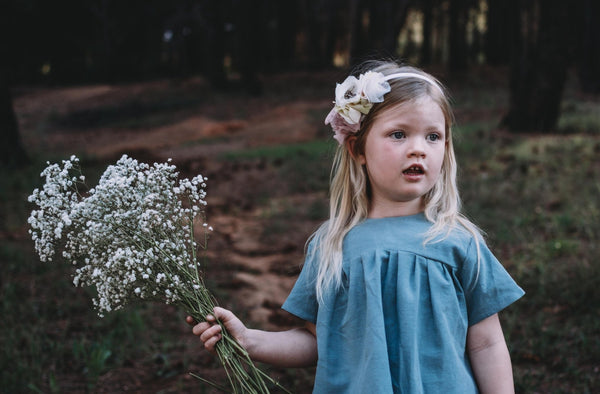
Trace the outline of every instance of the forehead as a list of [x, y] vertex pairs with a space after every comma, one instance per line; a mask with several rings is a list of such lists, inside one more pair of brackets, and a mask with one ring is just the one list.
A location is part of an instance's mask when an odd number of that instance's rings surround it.
[[378, 125], [411, 124], [416, 124], [445, 129], [447, 124], [446, 115], [439, 103], [429, 96], [421, 96], [421, 97], [389, 106], [377, 113], [374, 119], [374, 126]]

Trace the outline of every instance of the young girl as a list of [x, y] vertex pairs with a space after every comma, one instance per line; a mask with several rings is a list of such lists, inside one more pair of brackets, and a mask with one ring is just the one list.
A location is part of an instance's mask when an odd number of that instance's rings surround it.
[[436, 79], [421, 70], [388, 62], [369, 62], [364, 65], [358, 78], [351, 76], [336, 87], [336, 103], [326, 120], [339, 144], [334, 163], [330, 194], [330, 217], [311, 238], [303, 270], [282, 308], [306, 321], [305, 327], [283, 332], [271, 332], [249, 329], [230, 311], [220, 308], [192, 329], [209, 351], [213, 351], [222, 331], [215, 319], [219, 319], [255, 360], [285, 367], [317, 366], [314, 393], [437, 393], [514, 392], [511, 363], [497, 313], [524, 294], [489, 250], [476, 227], [461, 215], [451, 131], [452, 112], [443, 87]]

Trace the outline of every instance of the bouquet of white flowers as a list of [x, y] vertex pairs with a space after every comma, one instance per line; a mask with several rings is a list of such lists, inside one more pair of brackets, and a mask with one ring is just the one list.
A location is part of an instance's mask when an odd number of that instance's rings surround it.
[[[87, 189], [77, 157], [73, 156], [68, 160], [62, 160], [62, 166], [48, 163], [41, 175], [45, 180], [42, 190], [35, 189], [28, 200], [39, 207], [32, 211], [28, 221], [31, 227], [29, 231], [41, 261], [52, 261], [58, 250], [62, 248], [62, 257], [75, 266], [73, 281], [76, 286], [94, 286], [98, 296], [92, 300], [100, 315], [121, 308], [131, 301], [140, 300], [160, 301], [181, 306], [187, 313], [199, 322], [212, 312], [216, 301], [204, 284], [197, 253], [199, 249], [206, 249], [208, 234], [213, 229], [205, 223], [205, 178], [199, 175], [191, 179], [179, 179], [176, 167], [168, 162], [150, 166], [125, 156], [105, 170], [96, 188]], [[223, 338], [217, 346], [217, 353], [225, 369], [233, 392], [238, 393], [269, 393], [266, 381], [283, 388], [253, 364], [247, 353], [223, 328]], [[201, 242], [196, 241], [198, 231]]]

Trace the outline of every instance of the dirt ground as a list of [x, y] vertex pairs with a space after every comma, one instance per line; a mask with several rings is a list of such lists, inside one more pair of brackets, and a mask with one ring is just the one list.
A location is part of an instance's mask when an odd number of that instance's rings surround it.
[[[283, 231], [273, 231], [265, 238], [265, 227], [269, 225], [264, 201], [260, 204], [253, 190], [274, 190], [266, 206], [273, 207], [285, 198], [286, 204], [307, 205], [319, 199], [326, 201], [325, 193], [291, 195], [277, 191], [279, 185], [271, 184], [273, 165], [260, 160], [248, 160], [242, 165], [215, 159], [218, 155], [256, 147], [308, 141], [324, 137], [322, 121], [331, 104], [329, 99], [305, 100], [280, 100], [276, 98], [248, 96], [242, 93], [223, 95], [216, 104], [207, 99], [195, 106], [172, 110], [169, 121], [134, 127], [108, 125], [92, 116], [108, 108], [131, 107], [131, 103], [162, 95], [169, 90], [173, 95], [202, 96], [208, 89], [200, 79], [181, 82], [162, 81], [116, 86], [103, 85], [44, 89], [20, 89], [15, 96], [14, 101], [24, 144], [30, 151], [56, 154], [57, 159], [75, 154], [109, 164], [125, 153], [141, 161], [164, 161], [170, 157], [186, 177], [199, 173], [208, 177], [208, 222], [215, 229], [209, 241], [209, 279], [223, 296], [223, 304], [233, 309], [251, 326], [277, 330], [298, 324], [295, 318], [280, 309], [301, 267], [305, 242], [320, 220], [297, 220]], [[171, 356], [179, 367], [169, 379], [155, 377], [157, 365], [142, 362], [108, 371], [100, 377], [94, 392], [187, 392], [199, 387], [199, 383], [181, 369], [182, 359], [189, 359], [193, 371], [220, 379], [220, 370], [213, 357], [202, 350], [197, 340], [181, 322], [165, 322], [181, 316], [165, 306], [164, 319], [155, 324], [171, 326], [178, 331], [181, 339], [181, 354]], [[71, 392], [82, 389], [77, 376], [71, 376], [72, 387], [61, 386]], [[91, 126], [84, 121], [92, 115]], [[82, 122], [72, 115], [80, 115]], [[308, 385], [312, 376], [308, 373]], [[63, 376], [63, 382], [70, 378]]]

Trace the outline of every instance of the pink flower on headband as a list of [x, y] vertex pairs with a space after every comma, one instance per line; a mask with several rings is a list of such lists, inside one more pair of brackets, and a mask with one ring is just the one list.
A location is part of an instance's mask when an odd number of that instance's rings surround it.
[[354, 123], [349, 123], [343, 118], [335, 107], [334, 107], [327, 116], [325, 120], [325, 125], [330, 124], [334, 132], [334, 139], [336, 139], [340, 145], [343, 145], [346, 137], [350, 134], [354, 134], [359, 130], [360, 126], [360, 122]]
[[348, 134], [355, 133], [359, 130], [362, 119], [370, 110], [374, 103], [383, 102], [383, 97], [391, 88], [384, 75], [378, 72], [369, 71], [364, 74], [361, 74], [358, 79], [354, 76], [350, 76], [341, 84], [336, 84], [336, 98], [334, 107], [326, 117], [325, 124], [330, 124], [334, 132], [334, 137], [342, 146]]

